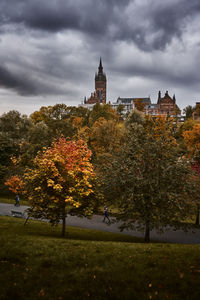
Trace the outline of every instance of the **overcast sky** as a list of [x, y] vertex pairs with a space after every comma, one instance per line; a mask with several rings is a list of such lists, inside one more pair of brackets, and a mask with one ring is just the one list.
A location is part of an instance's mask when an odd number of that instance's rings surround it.
[[98, 68], [100, 55], [102, 58], [104, 70], [107, 76], [107, 100], [113, 102], [119, 97], [146, 97], [150, 96], [153, 103], [157, 102], [157, 94], [160, 89], [163, 95], [167, 89], [171, 96], [176, 95], [177, 103], [181, 109], [189, 105], [194, 105], [196, 101], [200, 101], [200, 0], [54, 0], [0, 0], [0, 114], [14, 109], [28, 115], [41, 107], [61, 103], [78, 106], [85, 97], [89, 97], [94, 90], [94, 75]]

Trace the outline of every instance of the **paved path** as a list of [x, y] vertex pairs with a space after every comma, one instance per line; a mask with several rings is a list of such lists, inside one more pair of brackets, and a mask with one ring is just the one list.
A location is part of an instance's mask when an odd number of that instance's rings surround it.
[[[179, 243], [188, 244], [200, 244], [200, 229], [191, 230], [186, 233], [181, 230], [174, 231], [171, 229], [161, 234], [159, 234], [154, 231], [151, 232], [150, 236], [151, 240], [155, 240], [163, 242]], [[109, 232], [120, 233], [117, 223], [109, 225], [102, 222], [103, 216], [94, 215], [90, 221], [86, 218], [80, 218], [73, 216], [68, 216], [66, 219], [66, 225], [85, 228], [99, 230]], [[12, 204], [0, 203], [0, 215], [12, 216], [11, 212], [12, 210], [22, 212], [23, 212], [29, 207], [25, 206], [16, 207]], [[133, 236], [140, 237], [144, 237], [143, 233], [136, 231], [129, 231], [125, 230], [120, 234], [127, 234]], [[25, 215], [26, 217], [26, 212]]]

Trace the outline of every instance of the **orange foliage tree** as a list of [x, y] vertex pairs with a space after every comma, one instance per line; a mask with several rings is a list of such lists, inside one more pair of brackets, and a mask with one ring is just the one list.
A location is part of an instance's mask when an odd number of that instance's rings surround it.
[[75, 141], [68, 141], [64, 138], [60, 138], [54, 141], [49, 149], [44, 149], [43, 152], [37, 155], [34, 161], [34, 168], [27, 170], [24, 176], [26, 185], [28, 199], [29, 199], [31, 206], [28, 212], [30, 216], [49, 219], [52, 225], [57, 225], [61, 219], [62, 221], [62, 235], [65, 236], [65, 219], [68, 213], [88, 215], [92, 213], [92, 201], [93, 187], [92, 187], [95, 177], [92, 164], [90, 163], [91, 153], [86, 144], [81, 140]]
[[143, 103], [141, 99], [136, 99], [134, 102], [134, 104], [137, 110], [142, 111], [144, 111], [144, 109], [146, 105], [147, 104]]
[[196, 225], [199, 225], [200, 205], [200, 198], [199, 194], [200, 188], [200, 123], [195, 123], [192, 128], [192, 129], [184, 131], [182, 134], [187, 147], [189, 159], [190, 158], [193, 160], [192, 169], [195, 172], [193, 173], [197, 176], [193, 176], [194, 180], [196, 183], [198, 192], [196, 193], [195, 198], [196, 216], [196, 222], [195, 220]]
[[175, 138], [173, 134], [175, 129], [175, 125], [174, 123], [175, 119], [167, 116], [158, 115], [158, 116], [153, 117], [150, 115], [146, 115], [145, 117], [145, 121], [144, 126], [146, 130], [146, 133], [149, 134], [153, 135], [156, 139], [160, 139], [162, 137], [169, 141], [171, 144], [171, 142], [176, 143]]
[[19, 194], [23, 192], [23, 180], [17, 175], [13, 175], [12, 177], [6, 180], [5, 185], [7, 185], [10, 191], [11, 191], [16, 194]]
[[198, 159], [200, 159], [200, 123], [196, 123], [191, 130], [187, 130], [183, 132], [183, 136], [187, 146], [189, 152], [191, 156], [195, 157]]

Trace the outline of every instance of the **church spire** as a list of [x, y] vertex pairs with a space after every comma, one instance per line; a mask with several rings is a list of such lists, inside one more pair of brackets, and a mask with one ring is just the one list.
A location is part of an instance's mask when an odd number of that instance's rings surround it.
[[103, 71], [103, 70], [101, 58], [100, 56], [100, 61], [98, 69], [99, 69], [99, 73], [98, 71], [99, 75], [101, 73], [102, 75]]

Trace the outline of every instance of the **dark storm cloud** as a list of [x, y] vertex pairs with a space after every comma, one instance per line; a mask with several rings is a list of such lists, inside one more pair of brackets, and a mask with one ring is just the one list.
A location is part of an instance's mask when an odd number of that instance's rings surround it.
[[[198, 18], [200, 14], [200, 0], [56, 0], [0, 0], [0, 90], [2, 86], [9, 95], [33, 95], [35, 100], [43, 96], [47, 99], [51, 96], [57, 95], [70, 101], [80, 101], [84, 95], [89, 95], [93, 90], [94, 80], [94, 74], [98, 69], [99, 56], [103, 56], [103, 65], [108, 78], [108, 94], [120, 90], [121, 97], [126, 92], [131, 94], [137, 86], [138, 80], [140, 85], [137, 90], [146, 88], [149, 93], [159, 85], [166, 86], [175, 86], [191, 93], [199, 91], [200, 76], [198, 72], [200, 58], [198, 30], [199, 26]], [[112, 91], [109, 87], [115, 82]], [[127, 86], [127, 92], [123, 85]]]
[[[141, 0], [141, 6], [136, 6], [132, 5], [132, 7], [130, 15], [132, 18], [131, 22], [127, 23], [127, 20], [122, 19], [120, 26], [117, 31], [116, 37], [120, 40], [134, 41], [135, 44], [140, 48], [147, 51], [150, 51], [154, 49], [158, 49], [162, 50], [170, 43], [173, 37], [181, 38], [183, 32], [187, 23], [192, 21], [192, 20], [196, 15], [200, 14], [200, 1], [197, 0], [161, 1], [150, 0], [149, 2], [144, 2]], [[152, 35], [152, 37], [149, 41], [149, 39]]]
[[[188, 69], [184, 72], [182, 71], [176, 72], [176, 67], [174, 70], [165, 68], [163, 71], [155, 62], [154, 66], [150, 65], [151, 66], [146, 66], [139, 64], [136, 63], [134, 66], [130, 67], [126, 67], [124, 71], [125, 71], [128, 76], [131, 77], [131, 76], [136, 77], [138, 76], [144, 78], [157, 81], [158, 80], [167, 83], [171, 85], [175, 82], [177, 86], [179, 85], [185, 87], [183, 86], [192, 87], [198, 85], [200, 81], [200, 74], [196, 74], [193, 69], [189, 70]], [[195, 66], [199, 69], [200, 65], [198, 68], [199, 63]]]
[[55, 95], [65, 93], [66, 95], [66, 90], [65, 92], [60, 88], [56, 87], [56, 85], [53, 86], [51, 82], [47, 83], [30, 76], [30, 74], [22, 72], [18, 72], [16, 75], [16, 73], [9, 70], [4, 66], [0, 66], [0, 87], [16, 90], [20, 95], [34, 95], [34, 96], [38, 95], [55, 94]]
[[16, 76], [9, 71], [8, 70], [7, 68], [0, 66], [0, 87], [15, 89], [24, 94], [29, 91], [30, 93], [30, 90], [33, 94], [35, 91], [35, 89], [26, 82], [28, 81], [25, 81], [21, 78], [18, 76]]
[[155, 39], [153, 44], [154, 48], [158, 49], [163, 48], [166, 44], [170, 43], [171, 39], [175, 36], [180, 37], [184, 29], [187, 22], [191, 22], [193, 17], [200, 13], [200, 0], [192, 0], [190, 1], [184, 0], [165, 7], [162, 7], [152, 12], [152, 22], [153, 30], [157, 31], [162, 29], [163, 34], [159, 37]]
[[63, 29], [69, 29], [82, 30], [88, 32], [93, 32], [101, 33], [105, 31], [110, 21], [112, 21], [114, 8], [117, 7], [126, 7], [130, 0], [108, 0], [95, 1], [91, 0], [67, 0], [51, 1], [29, 0], [25, 1], [21, 0], [11, 0], [8, 2], [7, 0], [3, 0], [0, 5], [1, 17], [1, 23], [23, 23], [28, 26], [37, 29], [51, 31], [59, 31]]
[[[1, 0], [0, 9], [0, 19], [2, 24], [8, 24], [13, 23], [22, 24], [34, 29], [52, 32], [57, 32], [61, 30], [68, 29], [78, 30], [97, 39], [97, 35], [104, 35], [104, 39], [133, 41], [138, 47], [149, 51], [153, 49], [163, 49], [171, 40], [174, 36], [181, 37], [185, 22], [200, 12], [200, 4], [199, 0], [160, 1], [150, 0], [151, 1], [111, 0], [95, 0], [61, 0], [57, 1], [21, 0]], [[152, 34], [152, 39], [148, 39]]]

